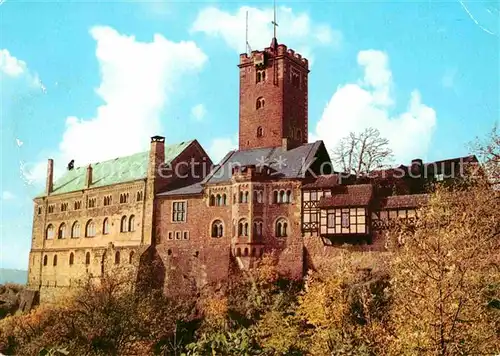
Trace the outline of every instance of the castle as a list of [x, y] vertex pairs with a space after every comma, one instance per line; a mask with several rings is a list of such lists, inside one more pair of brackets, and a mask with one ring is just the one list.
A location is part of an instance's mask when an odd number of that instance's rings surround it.
[[174, 286], [185, 288], [198, 287], [227, 278], [231, 265], [244, 270], [252, 268], [265, 253], [276, 253], [280, 272], [299, 279], [318, 258], [326, 258], [341, 246], [370, 251], [384, 251], [383, 231], [395, 218], [414, 219], [418, 207], [426, 202], [425, 186], [428, 182], [445, 180], [460, 170], [464, 163], [477, 162], [474, 156], [429, 163], [416, 159], [410, 165], [377, 172], [371, 179], [360, 179], [334, 172], [327, 149], [322, 141], [308, 143], [308, 60], [273, 38], [268, 49], [240, 55], [239, 149], [228, 153], [216, 167], [196, 140], [166, 145], [163, 136], [151, 137], [150, 151], [75, 168], [72, 161], [63, 177], [53, 181], [54, 162], [49, 158], [45, 192], [34, 199], [32, 244], [29, 259], [28, 288], [38, 294], [41, 302], [49, 301], [78, 284], [86, 276], [100, 277], [115, 266], [151, 264], [154, 259], [162, 269], [157, 272], [166, 293]]

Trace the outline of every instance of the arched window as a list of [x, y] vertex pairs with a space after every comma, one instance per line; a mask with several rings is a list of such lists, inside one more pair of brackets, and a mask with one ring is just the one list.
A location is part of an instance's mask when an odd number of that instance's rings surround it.
[[244, 251], [244, 256], [248, 256], [248, 252], [249, 252], [248, 248], [245, 248]]
[[72, 228], [71, 237], [74, 238], [79, 238], [80, 236], [80, 225], [78, 221], [75, 221], [73, 224]]
[[132, 215], [129, 217], [128, 230], [128, 231], [132, 232], [135, 231], [135, 217], [136, 216]]
[[57, 266], [57, 255], [54, 255], [53, 260], [53, 266]]
[[275, 232], [275, 236], [278, 237], [286, 237], [288, 232], [287, 229], [288, 229], [288, 225], [286, 220], [284, 219], [279, 219], [276, 223]]
[[254, 221], [253, 228], [253, 235], [257, 237], [261, 237], [262, 235], [262, 229], [263, 225], [262, 221]]
[[69, 265], [73, 265], [74, 263], [74, 254], [75, 253], [71, 252], [69, 258]]
[[132, 264], [133, 262], [133, 258], [135, 253], [133, 252], [135, 251], [131, 251], [129, 255], [129, 263]]
[[222, 199], [220, 194], [217, 194], [216, 199], [216, 204], [217, 206], [221, 206]]
[[65, 223], [63, 223], [59, 226], [58, 235], [58, 239], [64, 239], [66, 236], [66, 227]]
[[283, 203], [287, 202], [285, 200], [285, 190], [284, 192], [283, 190], [279, 192], [279, 196], [278, 201], [279, 203]]
[[287, 190], [286, 193], [286, 201], [287, 203], [291, 203], [291, 190]]
[[46, 239], [53, 239], [54, 237], [54, 228], [52, 224], [49, 224], [46, 229]]
[[247, 203], [248, 201], [249, 193], [247, 190], [244, 195], [244, 202]]
[[227, 198], [226, 194], [223, 194], [222, 197], [222, 205], [225, 205], [223, 206], [227, 205]]
[[48, 261], [48, 257], [49, 256], [45, 255], [43, 261], [43, 265], [46, 266], [47, 266]]
[[93, 221], [91, 220], [89, 220], [86, 225], [86, 237], [94, 237], [96, 233], [95, 225]]
[[215, 204], [215, 197], [216, 196], [212, 195], [211, 194], [209, 204], [210, 206], [214, 206]]
[[257, 137], [262, 137], [263, 135], [263, 129], [260, 125], [257, 129]]
[[120, 264], [120, 251], [116, 251], [115, 256], [115, 264]]
[[223, 224], [221, 220], [216, 220], [212, 223], [211, 230], [211, 236], [214, 237], [222, 237], [223, 235]]
[[88, 265], [90, 264], [90, 252], [86, 252], [85, 260], [85, 264]]
[[244, 194], [241, 190], [239, 193], [239, 202], [242, 203], [243, 202], [243, 198]]
[[142, 201], [143, 199], [142, 195], [142, 191], [138, 191], [137, 193], [136, 200], [138, 201]]
[[258, 70], [256, 74], [256, 81], [257, 83], [265, 81], [266, 77], [266, 71], [264, 70]]
[[248, 236], [248, 223], [245, 219], [241, 219], [238, 225], [238, 236]]
[[104, 235], [109, 234], [109, 219], [107, 218], [105, 218], [103, 222], [103, 233]]
[[126, 232], [127, 230], [127, 218], [126, 216], [122, 216], [121, 221], [120, 228], [120, 232]]
[[273, 191], [273, 203], [278, 203], [278, 193], [277, 191]]
[[256, 102], [256, 108], [257, 110], [263, 108], [265, 106], [265, 102], [264, 98], [260, 97], [259, 97]]
[[263, 201], [263, 195], [262, 191], [257, 191], [257, 201], [258, 203], [262, 203]]

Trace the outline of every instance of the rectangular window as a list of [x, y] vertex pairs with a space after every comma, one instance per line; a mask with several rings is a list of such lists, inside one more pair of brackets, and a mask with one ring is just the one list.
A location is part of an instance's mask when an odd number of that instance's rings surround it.
[[51, 213], [55, 212], [54, 211], [54, 205], [50, 205], [48, 208], [48, 212]]
[[168, 232], [168, 238], [169, 240], [173, 240], [173, 232]]
[[349, 228], [350, 224], [350, 215], [348, 211], [345, 211], [341, 213], [341, 222], [342, 228]]
[[335, 228], [335, 214], [334, 212], [332, 213], [328, 213], [327, 227], [330, 228]]
[[183, 238], [184, 240], [188, 240], [189, 238], [189, 234], [186, 230], [184, 233], [183, 231]]
[[177, 222], [185, 222], [186, 220], [186, 203], [185, 201], [183, 202], [173, 202], [172, 217], [172, 221]]
[[180, 237], [181, 233], [177, 231], [176, 233], [175, 231], [176, 239], [176, 240], [180, 240]]

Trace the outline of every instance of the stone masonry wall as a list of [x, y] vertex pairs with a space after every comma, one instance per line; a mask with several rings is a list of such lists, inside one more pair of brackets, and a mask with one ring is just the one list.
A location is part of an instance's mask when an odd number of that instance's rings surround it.
[[[132, 183], [122, 184], [106, 187], [90, 189], [83, 191], [40, 198], [35, 199], [35, 211], [33, 227], [33, 240], [29, 263], [28, 284], [30, 288], [37, 289], [43, 286], [40, 292], [40, 301], [43, 302], [49, 299], [47, 290], [51, 287], [68, 287], [83, 279], [90, 273], [95, 276], [101, 275], [102, 252], [111, 244], [128, 252], [136, 249], [141, 242], [145, 184], [143, 180]], [[127, 220], [127, 231], [129, 220], [134, 215], [133, 231], [120, 232], [121, 219], [125, 216]], [[95, 223], [96, 233], [94, 237], [85, 237], [85, 229], [87, 222], [92, 219]], [[72, 226], [77, 220], [80, 225], [80, 237], [71, 238]], [[54, 226], [54, 239], [46, 240], [46, 230], [50, 223]], [[96, 198], [96, 208], [86, 208], [86, 202], [88, 198]], [[129, 203], [120, 203], [120, 197], [121, 193], [129, 193]], [[106, 217], [109, 222], [109, 234], [103, 234], [103, 222]], [[63, 222], [66, 226], [63, 238], [58, 238], [58, 230]], [[104, 197], [112, 196], [112, 203], [108, 206], [104, 206]], [[68, 203], [67, 211], [61, 211], [61, 203]], [[75, 211], [75, 201], [81, 201], [81, 208]], [[86, 263], [86, 252], [90, 252], [90, 264]], [[47, 208], [54, 205], [54, 212], [49, 214]], [[69, 263], [71, 252], [74, 256], [73, 265]], [[142, 197], [138, 202], [137, 197], [137, 192], [142, 192]], [[47, 256], [47, 262], [44, 266], [44, 257]], [[42, 208], [39, 215], [38, 208]]]

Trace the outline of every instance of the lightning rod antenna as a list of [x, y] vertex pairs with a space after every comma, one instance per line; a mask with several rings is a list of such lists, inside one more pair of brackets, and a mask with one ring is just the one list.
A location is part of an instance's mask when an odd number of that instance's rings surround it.
[[274, 30], [273, 37], [273, 38], [277, 38], [277, 28], [278, 24], [276, 18], [276, 0], [273, 0], [273, 20], [272, 22]]
[[246, 33], [245, 37], [246, 47], [247, 55], [250, 55], [251, 51], [251, 48], [248, 41], [248, 9], [246, 12]]

